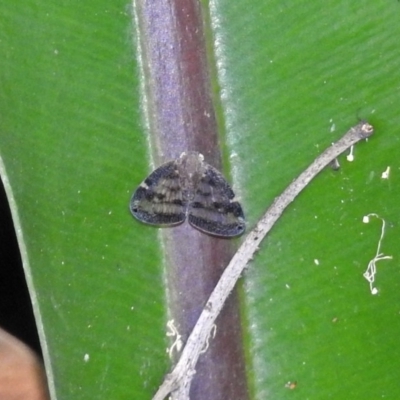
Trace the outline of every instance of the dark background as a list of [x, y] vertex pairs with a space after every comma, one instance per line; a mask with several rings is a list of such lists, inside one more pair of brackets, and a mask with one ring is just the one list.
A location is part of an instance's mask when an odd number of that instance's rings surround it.
[[7, 198], [2, 184], [0, 180], [0, 327], [18, 338], [32, 348], [37, 354], [41, 356], [41, 350], [30, 298], [24, 275], [20, 254], [10, 210]]

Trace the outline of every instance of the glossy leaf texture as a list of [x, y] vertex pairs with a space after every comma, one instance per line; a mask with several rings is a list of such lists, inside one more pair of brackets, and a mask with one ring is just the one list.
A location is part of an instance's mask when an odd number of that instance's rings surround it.
[[[228, 0], [212, 3], [217, 59], [220, 63], [221, 91], [229, 143], [235, 152], [234, 177], [243, 191], [242, 195], [252, 223], [257, 220], [265, 208], [317, 154], [356, 123], [358, 118], [366, 118], [375, 128], [375, 136], [354, 149], [355, 160], [351, 163], [341, 156], [341, 169], [337, 172], [327, 169], [299, 197], [289, 208], [265, 242], [245, 277], [244, 310], [247, 320], [246, 332], [249, 376], [255, 398], [305, 399], [398, 397], [398, 352], [396, 342], [400, 327], [399, 312], [398, 228], [399, 170], [398, 152], [399, 146], [397, 100], [400, 80], [396, 73], [400, 55], [394, 40], [399, 31], [397, 20], [400, 10], [398, 2], [383, 2], [349, 4], [345, 2], [260, 2], [249, 7], [244, 3], [232, 5]], [[372, 218], [368, 225], [362, 222], [363, 216], [374, 212], [387, 221], [381, 251], [394, 259], [378, 262], [375, 285], [380, 292], [371, 296], [369, 285], [363, 276], [369, 262], [375, 255], [381, 232], [381, 220]], [[388, 180], [380, 177], [388, 166], [391, 172]]]
[[[242, 202], [250, 230], [274, 198], [325, 148], [363, 117], [376, 127], [374, 137], [354, 149], [355, 159], [351, 164], [342, 156], [338, 173], [327, 169], [292, 204], [266, 240], [244, 276], [241, 293], [243, 324], [244, 344], [249, 385], [254, 399], [398, 398], [399, 352], [397, 344], [400, 329], [398, 249], [399, 160], [398, 101], [400, 49], [398, 45], [400, 5], [397, 1], [325, 2], [239, 1], [218, 0], [203, 4], [206, 29], [225, 170]], [[127, 210], [132, 191], [151, 170], [141, 94], [141, 81], [135, 22], [131, 3], [94, 1], [66, 3], [30, 2], [2, 5], [0, 87], [0, 154], [3, 163], [2, 174], [14, 216], [43, 345], [53, 398], [62, 399], [114, 398], [119, 399], [150, 399], [171, 365], [165, 350], [169, 343], [164, 330], [167, 318], [163, 250], [157, 230], [135, 222]], [[363, 276], [369, 261], [374, 257], [381, 231], [380, 219], [363, 225], [362, 216], [374, 212], [387, 221], [381, 251], [394, 259], [377, 262], [376, 286], [380, 292], [373, 297]], [[391, 170], [388, 180], [380, 177], [388, 166]]]

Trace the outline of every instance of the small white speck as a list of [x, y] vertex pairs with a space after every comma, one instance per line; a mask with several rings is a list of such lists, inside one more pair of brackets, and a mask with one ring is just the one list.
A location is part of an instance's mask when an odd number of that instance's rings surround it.
[[336, 130], [336, 126], [334, 122], [331, 126], [330, 131], [330, 132], [334, 132]]
[[109, 210], [108, 215], [111, 215], [112, 213], [112, 211], [110, 211]]
[[89, 354], [85, 354], [84, 357], [84, 361], [87, 362], [88, 362], [90, 358]]
[[319, 265], [320, 264], [318, 259], [314, 259], [314, 261], [315, 265]]
[[350, 153], [346, 156], [348, 157], [346, 157], [349, 162], [355, 161], [354, 160], [353, 147], [355, 146], [351, 146], [350, 151]]
[[387, 179], [389, 178], [390, 170], [390, 166], [388, 166], [386, 170], [382, 173], [381, 178], [383, 179]]
[[289, 284], [285, 284], [285, 287], [288, 289], [290, 289], [290, 285]]

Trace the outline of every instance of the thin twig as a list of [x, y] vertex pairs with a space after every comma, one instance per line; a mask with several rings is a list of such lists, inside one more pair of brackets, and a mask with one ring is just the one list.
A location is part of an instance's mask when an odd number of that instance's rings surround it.
[[319, 172], [325, 168], [329, 163], [346, 150], [361, 140], [367, 138], [373, 134], [373, 127], [364, 120], [352, 128], [337, 142], [333, 144], [326, 150], [296, 179], [289, 185], [281, 195], [277, 197], [253, 230], [247, 237], [230, 262], [209, 298], [189, 338], [178, 362], [172, 372], [167, 375], [164, 381], [153, 398], [153, 400], [162, 400], [171, 393], [171, 400], [188, 400], [191, 381], [195, 373], [195, 366], [199, 356], [209, 336], [214, 323], [226, 300], [246, 266], [258, 249], [261, 242], [281, 215], [285, 209]]

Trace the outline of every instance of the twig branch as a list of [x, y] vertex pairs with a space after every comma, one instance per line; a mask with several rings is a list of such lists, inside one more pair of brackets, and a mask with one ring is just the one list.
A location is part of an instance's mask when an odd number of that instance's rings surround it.
[[209, 298], [189, 338], [178, 362], [172, 372], [166, 376], [164, 381], [153, 398], [153, 400], [162, 400], [170, 393], [173, 400], [188, 400], [191, 381], [195, 373], [195, 366], [201, 351], [204, 347], [214, 323], [226, 300], [246, 266], [258, 249], [259, 245], [286, 208], [317, 174], [343, 152], [361, 140], [367, 138], [373, 134], [373, 127], [363, 120], [352, 128], [337, 142], [333, 144], [326, 150], [296, 179], [289, 185], [281, 195], [277, 197], [253, 230], [247, 237], [230, 262]]

